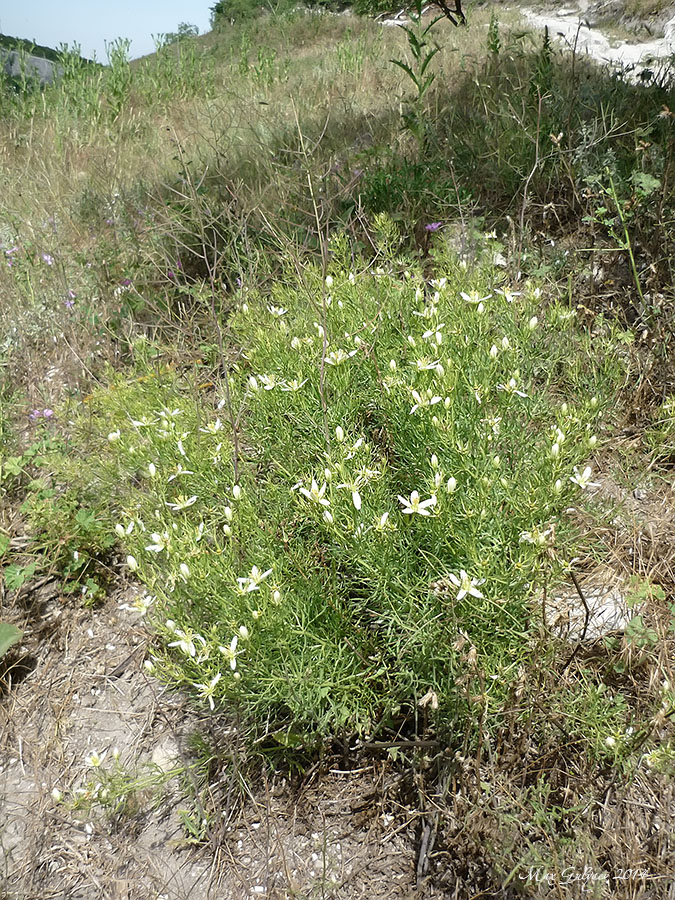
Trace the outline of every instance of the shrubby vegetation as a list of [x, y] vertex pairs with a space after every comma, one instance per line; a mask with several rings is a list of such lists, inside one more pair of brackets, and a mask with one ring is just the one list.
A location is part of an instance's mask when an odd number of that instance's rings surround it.
[[[64, 50], [62, 82], [41, 92], [3, 93], [0, 359], [4, 368], [1, 489], [4, 502], [21, 503], [33, 544], [16, 552], [7, 539], [0, 547], [17, 589], [43, 568], [57, 570], [65, 588], [95, 605], [119, 571], [146, 587], [138, 603], [156, 633], [148, 666], [220, 716], [236, 711], [251, 745], [287, 763], [306, 761], [331, 742], [428, 741], [439, 773], [455, 753], [474, 761], [468, 792], [482, 790], [487, 756], [497, 785], [504, 746], [528, 746], [517, 765], [544, 758], [580, 804], [560, 800], [547, 819], [548, 774], [523, 772], [522, 810], [489, 813], [506, 828], [524, 814], [530, 824], [506, 853], [511, 867], [578, 826], [583, 792], [601, 772], [632, 773], [669, 766], [671, 570], [625, 555], [607, 538], [618, 519], [588, 494], [627, 420], [644, 427], [654, 470], [672, 463], [672, 90], [669, 70], [653, 71], [638, 88], [625, 73], [611, 75], [561, 55], [548, 40], [513, 32], [480, 14], [461, 32], [442, 22], [427, 36], [420, 20], [407, 35], [360, 19], [275, 9], [269, 17], [245, 18], [252, 7], [226, 3], [213, 12], [236, 23], [206, 36], [160, 42], [153, 58], [131, 62], [124, 40], [111, 45], [108, 69], [90, 69]], [[542, 613], [559, 584], [619, 556], [653, 607], [595, 661], [554, 636]]]

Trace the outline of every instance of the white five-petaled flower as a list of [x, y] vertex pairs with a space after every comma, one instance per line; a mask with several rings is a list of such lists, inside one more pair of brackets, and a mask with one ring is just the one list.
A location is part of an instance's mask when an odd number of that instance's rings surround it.
[[528, 397], [527, 393], [522, 391], [517, 388], [517, 382], [514, 376], [505, 384], [498, 384], [497, 386], [498, 390], [517, 395], [524, 398]]
[[525, 531], [520, 534], [520, 543], [529, 543], [539, 547], [543, 546], [547, 543], [548, 539], [553, 533], [553, 528], [552, 526], [544, 530], [536, 527], [531, 531]]
[[241, 577], [237, 578], [240, 590], [243, 593], [249, 593], [258, 590], [260, 583], [270, 575], [273, 571], [271, 568], [261, 573], [257, 566], [254, 565], [251, 570], [249, 576]]
[[459, 578], [453, 573], [448, 574], [449, 580], [459, 589], [457, 595], [457, 600], [461, 600], [467, 595], [482, 599], [483, 595], [476, 587], [485, 583], [485, 579], [474, 579], [469, 576], [466, 571], [461, 569]]
[[512, 303], [513, 299], [521, 295], [520, 292], [505, 290], [496, 289], [496, 293], [502, 295], [508, 303]]
[[467, 302], [475, 305], [479, 305], [484, 301], [489, 299], [493, 294], [490, 294], [480, 297], [479, 292], [474, 290], [468, 293], [464, 291], [460, 292], [460, 296]]
[[204, 427], [202, 427], [198, 430], [203, 433], [215, 434], [221, 430], [223, 426], [219, 417], [214, 422], [210, 422]]
[[272, 374], [270, 375], [262, 374], [257, 377], [264, 389], [268, 391], [273, 389], [277, 386], [278, 382], [277, 383], [276, 375]]
[[175, 502], [167, 502], [164, 504], [175, 512], [183, 510], [193, 505], [198, 499], [196, 495], [189, 497], [182, 495], [177, 497]]
[[231, 641], [229, 647], [219, 646], [220, 651], [229, 661], [230, 668], [234, 672], [237, 666], [236, 657], [242, 651], [237, 651], [238, 637], [236, 634]]
[[284, 392], [296, 392], [300, 390], [304, 385], [308, 381], [305, 379], [301, 382], [297, 379], [293, 379], [288, 382], [284, 382], [281, 386], [281, 390]]
[[88, 766], [95, 767], [95, 768], [100, 767], [107, 754], [107, 751], [98, 752], [94, 750], [89, 754], [85, 758], [85, 762]]
[[313, 478], [309, 489], [303, 487], [299, 487], [299, 492], [307, 499], [322, 506], [326, 507], [330, 506], [330, 502], [325, 496], [327, 485], [325, 481], [319, 489], [319, 485]]
[[410, 413], [413, 414], [419, 409], [425, 407], [429, 407], [441, 402], [442, 398], [435, 395], [428, 389], [423, 397], [418, 391], [414, 390], [411, 393], [415, 402], [411, 409]]
[[195, 641], [199, 641], [204, 648], [206, 645], [206, 641], [201, 635], [197, 634], [193, 635], [177, 627], [173, 629], [174, 633], [179, 639], [167, 644], [168, 647], [177, 647], [187, 656], [194, 658], [196, 655], [196, 648]]
[[418, 514], [424, 516], [430, 516], [432, 512], [428, 511], [435, 506], [437, 502], [435, 494], [426, 500], [420, 502], [420, 496], [418, 492], [414, 490], [408, 499], [398, 494], [398, 499], [404, 508], [402, 512], [407, 515]]
[[202, 697], [208, 700], [211, 711], [214, 709], [214, 704], [213, 693], [217, 684], [221, 678], [221, 674], [219, 671], [214, 678], [205, 683], [193, 683], [193, 686], [198, 689]]
[[286, 314], [289, 311], [286, 309], [281, 307], [277, 307], [273, 305], [268, 305], [268, 310], [273, 317], [279, 318]]
[[146, 546], [146, 551], [149, 551], [159, 553], [166, 549], [169, 536], [168, 532], [164, 532], [164, 534], [153, 532], [150, 537], [151, 537], [152, 543]]
[[587, 487], [598, 487], [599, 484], [590, 481], [592, 473], [591, 466], [586, 466], [582, 473], [579, 474], [578, 467], [574, 466], [574, 475], [569, 478], [571, 482], [578, 485], [581, 489], [585, 489]]
[[353, 505], [356, 510], [360, 511], [362, 505], [362, 501], [359, 490], [361, 478], [357, 478], [355, 482], [342, 483], [337, 485], [337, 489], [349, 489], [351, 492]]
[[184, 469], [182, 465], [179, 462], [176, 467], [176, 471], [167, 479], [167, 482], [170, 482], [181, 476], [186, 475], [192, 475], [195, 473], [190, 470]]
[[325, 360], [326, 364], [334, 366], [337, 366], [354, 356], [358, 352], [356, 349], [349, 352], [347, 352], [340, 348], [336, 351], [332, 351], [326, 355]]

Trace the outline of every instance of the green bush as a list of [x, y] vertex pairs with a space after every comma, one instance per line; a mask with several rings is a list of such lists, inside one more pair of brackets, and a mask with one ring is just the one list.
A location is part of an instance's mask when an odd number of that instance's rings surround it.
[[582, 493], [591, 473], [582, 469], [594, 445], [601, 412], [619, 376], [610, 333], [599, 329], [592, 342], [576, 325], [573, 312], [553, 302], [544, 313], [539, 290], [532, 286], [513, 294], [489, 264], [473, 271], [451, 254], [437, 261], [445, 276], [428, 285], [411, 269], [399, 274], [391, 261], [374, 270], [351, 263], [347, 242], [336, 241], [331, 277], [309, 267], [277, 284], [269, 295], [242, 287], [230, 325], [239, 355], [208, 414], [188, 380], [153, 372], [100, 393], [94, 401], [106, 437], [98, 471], [102, 486], [128, 484], [118, 523], [130, 565], [157, 599], [158, 665], [170, 681], [198, 691], [203, 700], [233, 703], [254, 729], [273, 728], [288, 742], [343, 731], [365, 734], [380, 724], [415, 720], [420, 700], [432, 705], [438, 728], [448, 737], [470, 713], [465, 680], [477, 666], [485, 678], [490, 721], [496, 721], [511, 680], [527, 652], [535, 585], [562, 568], [574, 537], [561, 512]]

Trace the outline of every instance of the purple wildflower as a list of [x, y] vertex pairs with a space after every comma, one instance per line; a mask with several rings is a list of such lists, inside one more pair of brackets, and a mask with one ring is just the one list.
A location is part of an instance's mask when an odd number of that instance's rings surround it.
[[128, 287], [132, 285], [131, 279], [127, 278], [125, 278], [119, 283], [124, 287]]
[[42, 411], [43, 418], [49, 418], [53, 417], [54, 414], [52, 409], [48, 408], [47, 408]]
[[428, 232], [434, 232], [438, 230], [442, 226], [442, 222], [432, 222], [425, 225], [425, 230]]
[[50, 254], [46, 253], [42, 253], [41, 256], [43, 260], [46, 264], [50, 266], [54, 263], [54, 259]]
[[174, 270], [168, 270], [168, 272], [167, 274], [169, 279], [171, 280], [175, 280], [175, 273], [172, 271]]

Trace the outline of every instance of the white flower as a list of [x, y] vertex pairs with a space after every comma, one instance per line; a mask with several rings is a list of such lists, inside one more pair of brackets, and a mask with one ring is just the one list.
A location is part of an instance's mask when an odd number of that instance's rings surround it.
[[501, 341], [501, 346], [504, 351], [508, 350], [510, 345], [508, 338], [508, 337], [504, 336]]
[[286, 314], [288, 310], [284, 308], [273, 306], [275, 305], [268, 305], [268, 310], [272, 316], [279, 318]]
[[467, 574], [465, 570], [460, 570], [460, 574], [459, 578], [453, 573], [448, 574], [449, 580], [459, 589], [457, 595], [457, 600], [463, 599], [467, 594], [476, 598], [483, 599], [483, 594], [477, 588], [478, 585], [482, 585], [486, 579], [473, 579]]
[[193, 683], [193, 686], [198, 689], [202, 697], [208, 700], [211, 711], [214, 709], [214, 704], [213, 693], [216, 686], [222, 677], [220, 671], [208, 683]]
[[325, 279], [325, 283], [328, 288], [330, 289], [333, 285], [333, 278], [331, 275], [327, 275]]
[[544, 530], [540, 530], [537, 526], [531, 531], [525, 531], [520, 534], [520, 543], [528, 543], [540, 547], [545, 545], [548, 539], [553, 533], [553, 527]]
[[498, 355], [499, 351], [497, 346], [493, 344], [490, 349], [489, 354], [492, 359], [495, 359]]
[[416, 366], [419, 371], [427, 371], [436, 370], [439, 364], [440, 364], [440, 360], [430, 360], [425, 357], [416, 360]]
[[244, 625], [239, 627], [238, 632], [242, 640], [249, 640], [250, 634], [248, 628]]
[[281, 601], [281, 594], [279, 590], [275, 590], [272, 595], [272, 600], [277, 606]]
[[396, 361], [392, 358], [389, 363], [389, 368], [391, 372], [395, 372], [397, 367]]
[[179, 462], [176, 467], [176, 470], [167, 480], [168, 483], [183, 475], [192, 475], [195, 473], [190, 470], [184, 469], [182, 465]]
[[379, 531], [383, 531], [386, 529], [389, 517], [389, 512], [384, 512], [379, 518], [376, 523], [375, 528]]
[[284, 392], [296, 392], [300, 390], [304, 385], [307, 381], [307, 378], [300, 382], [297, 378], [290, 381], [282, 384], [281, 389]]
[[237, 484], [236, 483], [233, 487], [232, 492], [233, 497], [236, 501], [240, 499], [242, 495], [242, 491], [241, 487]]
[[238, 641], [238, 637], [236, 634], [232, 639], [229, 647], [219, 646], [220, 651], [229, 661], [230, 668], [234, 672], [236, 669], [236, 658], [238, 654], [237, 647]]
[[108, 434], [108, 441], [112, 443], [119, 440], [121, 436], [121, 432], [118, 428], [117, 430]]
[[476, 305], [480, 305], [484, 301], [490, 298], [493, 294], [490, 294], [480, 297], [478, 291], [472, 291], [468, 293], [461, 291], [460, 296], [467, 302]]
[[530, 330], [535, 330], [537, 326], [539, 321], [537, 316], [532, 316], [529, 321], [528, 326]]
[[330, 506], [330, 502], [325, 496], [327, 485], [325, 481], [319, 489], [318, 483], [313, 478], [309, 489], [302, 487], [298, 488], [300, 493], [309, 500], [322, 506], [326, 507]]
[[574, 475], [569, 477], [571, 482], [578, 485], [581, 489], [585, 489], [587, 487], [599, 487], [599, 484], [590, 481], [592, 473], [591, 467], [587, 466], [582, 473], [579, 474], [578, 467], [574, 466]]
[[134, 556], [128, 555], [126, 558], [126, 562], [127, 566], [131, 572], [135, 572], [138, 568], [138, 563]]
[[154, 463], [150, 462], [148, 466], [148, 471], [151, 478], [155, 477], [157, 471], [156, 467]]
[[85, 762], [88, 766], [95, 767], [95, 768], [100, 767], [107, 754], [107, 751], [99, 752], [93, 751], [85, 757]]
[[416, 491], [412, 491], [409, 499], [398, 494], [398, 499], [404, 508], [402, 512], [407, 515], [418, 514], [424, 516], [431, 516], [429, 508], [433, 508], [437, 503], [437, 499], [435, 495], [424, 501], [420, 501], [420, 494]]
[[456, 490], [457, 482], [455, 478], [451, 476], [447, 481], [446, 485], [446, 489], [448, 493], [452, 493]]
[[498, 384], [497, 386], [498, 390], [517, 395], [526, 399], [528, 395], [524, 392], [518, 389], [517, 388], [517, 382], [514, 376], [505, 384]]
[[520, 292], [512, 292], [514, 291], [496, 289], [496, 293], [502, 295], [507, 302], [512, 303], [514, 298], [520, 296]]
[[196, 649], [195, 640], [199, 640], [204, 647], [207, 641], [200, 635], [196, 635], [192, 636], [179, 628], [175, 628], [174, 631], [179, 640], [167, 643], [167, 647], [177, 647], [187, 656], [194, 658], [196, 655]]
[[333, 524], [334, 522], [334, 518], [330, 510], [326, 509], [325, 509], [323, 513], [323, 517], [325, 521], [329, 524]]
[[249, 575], [249, 576], [236, 578], [239, 584], [239, 588], [242, 593], [249, 593], [258, 590], [261, 582], [271, 574], [273, 570], [271, 568], [261, 573], [257, 566], [253, 566]]
[[51, 792], [51, 796], [54, 801], [58, 803], [62, 800], [63, 796], [62, 792], [58, 788], [54, 787]]
[[410, 411], [412, 415], [419, 409], [432, 406], [441, 402], [442, 398], [434, 395], [430, 390], [426, 390], [424, 396], [414, 389], [411, 393], [415, 402]]
[[276, 375], [267, 375], [263, 374], [258, 376], [260, 382], [267, 391], [274, 389], [277, 385]]
[[198, 499], [196, 495], [187, 498], [185, 495], [179, 495], [174, 503], [168, 502], [164, 504], [175, 512], [183, 510], [193, 505]]
[[190, 574], [190, 569], [186, 563], [180, 563], [179, 570], [184, 579], [188, 578]]
[[215, 434], [221, 430], [223, 426], [221, 421], [218, 417], [214, 422], [209, 422], [206, 426], [198, 429], [203, 433]]
[[164, 551], [167, 545], [168, 533], [162, 534], [156, 532], [152, 532], [151, 537], [152, 543], [144, 548], [148, 551], [158, 553]]
[[354, 356], [358, 352], [356, 349], [349, 352], [346, 352], [340, 348], [336, 351], [332, 351], [328, 354], [326, 356], [325, 360], [326, 364], [333, 366], [337, 366]]

